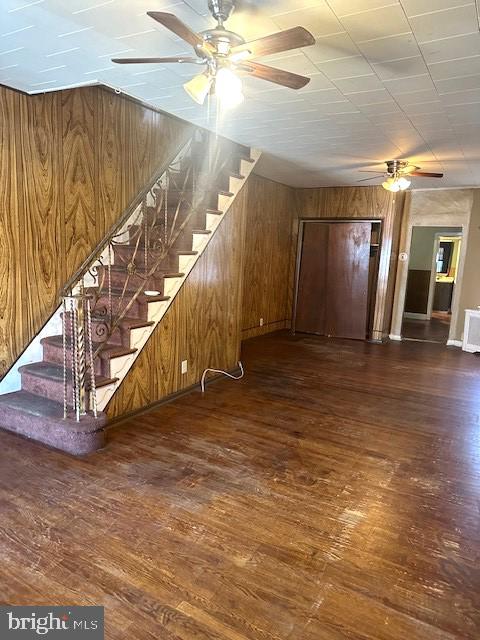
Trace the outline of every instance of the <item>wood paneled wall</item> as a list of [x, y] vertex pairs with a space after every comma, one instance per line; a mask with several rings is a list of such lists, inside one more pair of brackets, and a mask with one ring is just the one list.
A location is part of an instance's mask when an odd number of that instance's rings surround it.
[[171, 157], [191, 129], [189, 125], [98, 87], [93, 87], [29, 96], [0, 87], [0, 336], [0, 376], [7, 370], [56, 308], [61, 289], [156, 170]]
[[[189, 387], [198, 382], [206, 368], [230, 370], [236, 366], [240, 356], [243, 265], [243, 242], [246, 214], [247, 191], [244, 186], [164, 317], [159, 324], [107, 408], [109, 418], [116, 418], [151, 404], [169, 395]], [[181, 360], [188, 360], [188, 372], [181, 375]]]
[[[292, 221], [294, 217], [295, 201], [293, 188], [271, 181], [256, 175], [251, 175], [247, 185], [245, 252], [243, 288], [243, 315], [242, 319], [243, 339], [263, 334], [289, 326], [291, 317], [290, 269], [292, 249]], [[260, 317], [264, 323], [260, 328]]]

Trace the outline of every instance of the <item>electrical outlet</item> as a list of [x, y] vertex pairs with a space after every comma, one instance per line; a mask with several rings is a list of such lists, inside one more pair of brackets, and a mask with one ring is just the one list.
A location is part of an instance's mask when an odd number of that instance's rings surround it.
[[187, 360], [183, 360], [181, 363], [181, 373], [183, 374], [187, 373], [188, 367], [188, 362]]
[[264, 322], [264, 320], [265, 319], [261, 318], [260, 317], [259, 326], [263, 326]]

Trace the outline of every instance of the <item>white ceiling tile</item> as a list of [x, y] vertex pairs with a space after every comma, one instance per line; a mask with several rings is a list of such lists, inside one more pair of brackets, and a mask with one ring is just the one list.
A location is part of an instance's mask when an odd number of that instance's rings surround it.
[[[226, 24], [249, 40], [292, 26], [303, 25], [312, 30], [319, 39], [315, 46], [298, 51], [287, 51], [262, 60], [266, 63], [310, 76], [311, 82], [298, 92], [253, 78], [244, 78], [245, 102], [220, 123], [220, 132], [244, 144], [260, 147], [277, 155], [273, 177], [292, 182], [343, 184], [356, 182], [358, 166], [372, 165], [386, 157], [412, 156], [428, 163], [437, 157], [457, 160], [449, 164], [450, 184], [472, 184], [472, 180], [480, 180], [480, 75], [477, 58], [480, 54], [478, 23], [470, 24], [473, 13], [467, 0], [331, 0], [251, 0]], [[178, 65], [121, 67], [110, 63], [110, 57], [192, 54], [188, 45], [144, 14], [152, 8], [151, 0], [68, 0], [44, 0], [25, 11], [7, 12], [26, 0], [1, 0], [0, 5], [0, 80], [20, 89], [35, 92], [102, 81], [187, 120], [214, 130], [217, 118], [214, 100], [209, 114], [206, 108], [191, 102], [181, 85], [198, 70], [194, 66]], [[173, 12], [196, 30], [213, 24], [206, 11], [206, 0], [156, 0], [155, 8]], [[417, 37], [430, 27], [430, 38], [442, 38], [422, 44], [421, 52], [431, 67], [426, 68], [401, 7], [409, 14]]]
[[430, 102], [438, 100], [438, 93], [432, 89], [427, 90], [408, 93], [404, 93], [396, 95], [395, 98], [398, 104], [402, 106], [416, 104], [426, 102]]
[[455, 7], [459, 7], [471, 3], [471, 0], [400, 0], [403, 7], [408, 17], [416, 15], [431, 13], [433, 11], [438, 11]]
[[347, 94], [348, 99], [354, 104], [358, 106], [377, 103], [383, 103], [391, 101], [391, 97], [386, 89], [379, 89], [381, 90], [369, 91], [364, 91], [353, 93]]
[[341, 33], [317, 38], [316, 44], [303, 50], [311, 61], [315, 63], [335, 60], [341, 58], [356, 56], [359, 53], [357, 48], [347, 33]]
[[429, 13], [417, 15], [409, 19], [413, 31], [419, 43], [427, 42], [438, 39], [472, 33], [478, 31], [478, 20], [474, 2], [466, 5]]
[[419, 47], [412, 33], [407, 33], [388, 37], [377, 40], [373, 40], [365, 42], [360, 42], [358, 46], [360, 50], [371, 63], [377, 63], [405, 58], [409, 58], [420, 55]]
[[355, 41], [359, 42], [381, 38], [404, 33], [408, 33], [412, 30], [399, 3], [390, 5], [379, 8], [343, 16], [341, 21], [343, 25]]
[[382, 80], [387, 80], [405, 78], [428, 74], [428, 70], [421, 56], [415, 56], [417, 57], [408, 58], [400, 60], [372, 65], [375, 71]]
[[384, 85], [392, 95], [396, 96], [405, 93], [411, 93], [419, 91], [435, 90], [435, 86], [429, 74], [402, 78], [394, 78], [384, 81]]
[[372, 75], [373, 70], [369, 63], [361, 56], [354, 56], [354, 57], [342, 59], [335, 61], [320, 63], [316, 65], [319, 70], [323, 72], [326, 76], [333, 80], [338, 79], [349, 78], [357, 76], [367, 76]]
[[279, 15], [275, 15], [273, 19], [279, 28], [285, 29], [297, 26], [302, 26], [312, 32], [314, 36], [323, 36], [344, 31], [339, 21], [333, 12], [323, 0], [319, 0], [313, 7], [306, 9], [294, 10]]
[[449, 105], [466, 104], [474, 102], [480, 103], [480, 86], [477, 88], [465, 91], [453, 92], [444, 94], [440, 94], [440, 99], [445, 105]]
[[339, 79], [335, 81], [336, 86], [345, 94], [352, 92], [366, 91], [381, 90], [384, 86], [376, 74], [371, 75]]
[[433, 63], [480, 55], [480, 33], [475, 33], [437, 40], [422, 44], [421, 49], [427, 63]]
[[368, 11], [383, 7], [387, 4], [394, 4], [397, 0], [328, 0], [331, 7], [339, 17], [356, 13]]
[[430, 73], [434, 81], [465, 76], [480, 75], [480, 55], [474, 57], [431, 64], [429, 66]]
[[444, 93], [456, 91], [464, 91], [478, 88], [480, 85], [480, 75], [474, 75], [472, 76], [468, 76], [452, 78], [445, 80], [437, 80], [435, 83], [439, 93]]

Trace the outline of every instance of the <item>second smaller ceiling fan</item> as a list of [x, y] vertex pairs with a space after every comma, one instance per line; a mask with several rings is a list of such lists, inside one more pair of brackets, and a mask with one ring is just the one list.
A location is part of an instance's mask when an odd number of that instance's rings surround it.
[[208, 0], [208, 7], [217, 23], [216, 27], [199, 33], [193, 31], [173, 14], [164, 12], [150, 11], [147, 14], [193, 47], [195, 57], [184, 56], [147, 58], [111, 59], [116, 64], [155, 64], [178, 63], [204, 66], [204, 70], [185, 84], [184, 89], [198, 104], [203, 104], [207, 95], [214, 91], [225, 106], [233, 106], [243, 100], [242, 86], [239, 75], [246, 75], [297, 90], [303, 87], [309, 82], [310, 78], [253, 61], [254, 58], [313, 45], [315, 40], [311, 33], [302, 27], [295, 27], [248, 42], [239, 34], [225, 28], [224, 23], [235, 9], [235, 0]]
[[408, 188], [411, 184], [410, 177], [419, 177], [442, 178], [444, 174], [438, 173], [421, 171], [419, 167], [410, 163], [409, 161], [401, 160], [390, 160], [385, 162], [386, 166], [386, 171], [379, 171], [361, 170], [361, 172], [374, 173], [377, 175], [357, 181], [360, 182], [372, 180], [384, 176], [388, 178], [381, 184], [386, 190], [394, 192], [402, 191]]

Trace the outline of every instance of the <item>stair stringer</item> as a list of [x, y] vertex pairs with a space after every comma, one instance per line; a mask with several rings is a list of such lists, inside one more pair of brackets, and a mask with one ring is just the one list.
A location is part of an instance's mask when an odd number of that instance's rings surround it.
[[164, 296], [168, 296], [169, 300], [149, 302], [147, 320], [152, 322], [152, 325], [133, 329], [130, 330], [130, 348], [136, 351], [124, 356], [110, 358], [110, 378], [115, 379], [113, 383], [103, 386], [96, 391], [98, 411], [103, 411], [123, 381], [145, 345], [159, 324], [197, 262], [203, 254], [216, 231], [252, 172], [261, 155], [260, 151], [251, 148], [250, 153], [251, 161], [241, 159], [241, 177], [231, 175], [229, 185], [229, 195], [219, 194], [217, 208], [220, 213], [207, 214], [206, 229], [212, 233], [207, 234], [193, 233], [192, 246], [192, 251], [196, 251], [197, 255], [184, 255], [180, 257], [180, 266], [179, 270], [183, 275], [179, 277], [168, 278], [165, 282]]

